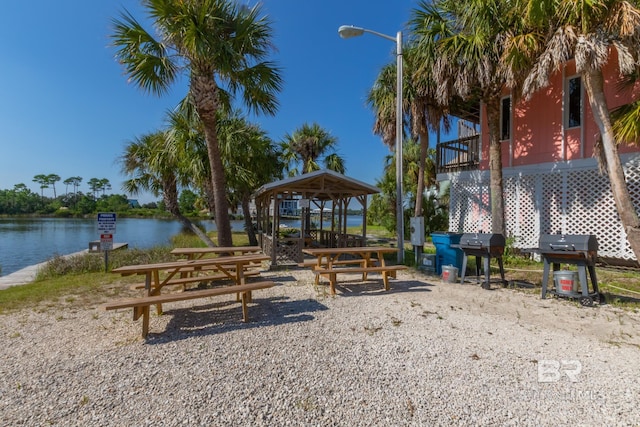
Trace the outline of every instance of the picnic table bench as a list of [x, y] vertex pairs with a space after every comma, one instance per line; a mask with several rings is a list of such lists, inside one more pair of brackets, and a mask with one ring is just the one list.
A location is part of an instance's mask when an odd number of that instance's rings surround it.
[[[163, 285], [163, 286], [181, 285], [183, 290], [187, 289], [186, 285], [193, 283], [203, 283], [212, 282], [216, 280], [230, 279], [228, 275], [223, 273], [214, 273], [213, 274], [193, 275], [166, 280]], [[260, 275], [260, 271], [256, 270], [248, 270], [243, 273], [244, 277], [248, 277]], [[133, 290], [140, 289], [145, 289], [145, 283], [136, 283], [129, 286]], [[205, 272], [208, 270], [200, 270]]]
[[141, 297], [117, 300], [104, 304], [103, 307], [106, 310], [114, 310], [128, 308], [133, 308], [133, 320], [135, 321], [142, 317], [142, 337], [146, 338], [149, 331], [150, 306], [179, 301], [217, 296], [221, 295], [239, 293], [241, 294], [243, 322], [248, 322], [248, 309], [247, 304], [249, 297], [251, 291], [268, 288], [275, 286], [275, 282], [271, 281], [262, 281], [260, 282], [246, 283], [241, 285], [225, 286], [215, 288], [198, 290], [191, 290], [177, 293], [152, 295]]
[[[162, 314], [162, 303], [226, 294], [237, 294], [237, 301], [242, 300], [243, 310], [246, 320], [246, 302], [251, 302], [251, 290], [273, 286], [273, 282], [258, 282], [247, 284], [245, 280], [245, 266], [270, 259], [265, 254], [247, 254], [214, 258], [205, 258], [194, 260], [180, 260], [171, 262], [124, 266], [112, 270], [113, 273], [118, 273], [124, 276], [137, 274], [145, 276], [144, 293], [142, 297], [110, 302], [103, 306], [107, 310], [129, 307], [134, 308], [134, 321], [143, 316], [143, 338], [148, 334], [149, 310], [150, 305], [156, 305], [158, 314]], [[191, 273], [210, 272], [218, 272], [220, 277], [225, 276], [233, 281], [234, 285], [200, 290], [184, 291], [180, 293], [160, 294], [165, 286], [210, 280], [212, 275], [195, 276]], [[133, 288], [141, 288], [141, 284], [136, 284]]]
[[[399, 249], [390, 247], [378, 246], [363, 247], [331, 248], [322, 248], [304, 249], [303, 253], [316, 257], [315, 263], [307, 262], [300, 263], [304, 266], [311, 266], [312, 270], [315, 275], [316, 286], [318, 285], [320, 276], [328, 277], [331, 295], [335, 295], [335, 288], [338, 274], [347, 274], [362, 273], [362, 281], [367, 281], [369, 273], [381, 273], [385, 291], [389, 289], [389, 283], [388, 279], [396, 276], [396, 271], [407, 269], [406, 265], [386, 265], [384, 258], [384, 253], [395, 253]], [[346, 255], [351, 256], [351, 259], [341, 259], [339, 258]], [[355, 266], [349, 266], [349, 264], [355, 264]]]

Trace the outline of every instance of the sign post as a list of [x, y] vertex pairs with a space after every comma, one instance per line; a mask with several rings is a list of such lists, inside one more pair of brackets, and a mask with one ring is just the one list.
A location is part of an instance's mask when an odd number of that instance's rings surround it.
[[104, 251], [105, 265], [105, 272], [108, 272], [108, 252], [113, 249], [113, 236], [116, 231], [116, 213], [98, 213], [98, 232], [100, 235], [100, 250]]

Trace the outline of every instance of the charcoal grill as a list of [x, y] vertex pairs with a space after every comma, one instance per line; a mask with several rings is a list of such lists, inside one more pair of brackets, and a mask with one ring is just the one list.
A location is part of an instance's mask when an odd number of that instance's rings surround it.
[[470, 256], [476, 256], [476, 279], [480, 282], [480, 257], [483, 261], [484, 281], [482, 287], [489, 290], [490, 284], [490, 262], [491, 258], [497, 259], [503, 284], [505, 284], [504, 270], [502, 256], [504, 252], [505, 244], [505, 239], [502, 234], [490, 233], [468, 233], [462, 235], [458, 247], [464, 252], [461, 274], [461, 283], [464, 283], [468, 258]]
[[[578, 299], [583, 306], [591, 306], [595, 299], [602, 300], [598, 288], [595, 266], [597, 258], [598, 243], [595, 235], [544, 234], [540, 234], [539, 246], [537, 250], [543, 258], [544, 266], [542, 284], [542, 299], [546, 298], [547, 292], [552, 292], [558, 295]], [[580, 292], [561, 292], [547, 290], [551, 264], [554, 272], [559, 271], [560, 264], [569, 264], [577, 266], [580, 288]], [[594, 292], [589, 292], [589, 285], [587, 279], [588, 270]]]

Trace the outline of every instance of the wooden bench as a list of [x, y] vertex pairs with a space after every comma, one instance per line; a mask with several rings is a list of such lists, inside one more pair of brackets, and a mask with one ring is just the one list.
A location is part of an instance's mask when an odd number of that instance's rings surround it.
[[388, 281], [389, 277], [395, 277], [396, 271], [408, 269], [406, 265], [391, 265], [389, 266], [350, 267], [328, 268], [320, 268], [314, 267], [313, 272], [318, 276], [327, 276], [330, 284], [330, 291], [331, 295], [335, 295], [335, 285], [337, 281], [337, 274], [349, 274], [362, 273], [362, 280], [366, 282], [368, 273], [381, 273], [385, 290], [389, 290], [389, 283]]
[[149, 328], [150, 306], [171, 302], [210, 297], [228, 294], [233, 294], [240, 293], [241, 297], [243, 318], [244, 323], [248, 321], [248, 311], [247, 302], [250, 298], [251, 291], [269, 288], [277, 285], [272, 281], [261, 281], [252, 283], [199, 290], [194, 290], [175, 293], [155, 295], [119, 300], [107, 303], [102, 306], [105, 310], [114, 310], [126, 308], [133, 308], [133, 321], [143, 317], [142, 326], [142, 337], [146, 338]]
[[[193, 276], [178, 278], [171, 279], [162, 285], [164, 286], [179, 285], [183, 285], [183, 290], [186, 290], [186, 284], [197, 282], [209, 282], [215, 280], [222, 280], [226, 279], [233, 280], [225, 274], [213, 274], [211, 275]], [[261, 271], [255, 270], [250, 270], [243, 273], [244, 277], [255, 276], [259, 275]], [[129, 286], [133, 290], [141, 289], [145, 289], [145, 283], [136, 283]]]
[[[366, 260], [359, 258], [353, 258], [355, 259], [337, 260], [332, 262], [333, 265], [341, 265], [358, 264], [362, 267]], [[317, 260], [309, 259], [298, 264], [299, 267], [317, 267]], [[369, 266], [374, 266], [378, 261], [376, 258], [372, 258], [368, 261], [372, 264]], [[325, 258], [322, 262], [322, 265], [326, 265], [328, 263]]]

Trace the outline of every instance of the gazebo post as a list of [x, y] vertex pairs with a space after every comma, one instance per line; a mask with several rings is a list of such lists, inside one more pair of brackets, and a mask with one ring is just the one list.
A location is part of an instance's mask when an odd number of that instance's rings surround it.
[[367, 246], [366, 229], [367, 223], [366, 225], [367, 211], [367, 195], [365, 195], [361, 198], [363, 199], [359, 199], [363, 209], [362, 210], [362, 228], [363, 246]]
[[276, 265], [276, 257], [278, 241], [276, 218], [279, 217], [278, 208], [278, 202], [277, 197], [273, 197], [273, 207], [272, 230], [272, 244], [271, 251], [272, 265]]

